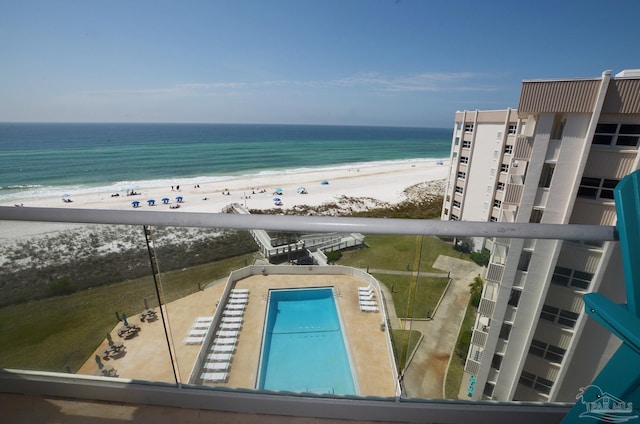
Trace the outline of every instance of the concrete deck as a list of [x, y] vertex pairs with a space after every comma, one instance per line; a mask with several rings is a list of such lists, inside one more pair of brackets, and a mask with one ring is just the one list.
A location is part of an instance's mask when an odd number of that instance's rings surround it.
[[[311, 287], [335, 287], [336, 301], [347, 337], [349, 350], [360, 395], [367, 396], [394, 397], [396, 393], [396, 383], [393, 370], [393, 359], [389, 353], [387, 331], [381, 331], [382, 313], [361, 312], [359, 308], [357, 287], [367, 284], [358, 278], [342, 275], [255, 275], [235, 282], [235, 288], [249, 288], [249, 300], [243, 316], [244, 320], [230, 367], [228, 380], [224, 383], [206, 384], [231, 388], [255, 389], [258, 376], [258, 369], [268, 290], [278, 288]], [[175, 382], [165, 335], [161, 318], [153, 322], [141, 322], [138, 315], [127, 319], [141, 327], [139, 335], [129, 340], [122, 340], [126, 347], [126, 354], [119, 359], [104, 360], [103, 364], [114, 366], [120, 378], [168, 382]], [[178, 380], [186, 384], [202, 345], [185, 344], [184, 340], [197, 317], [212, 316], [223, 291], [225, 282], [221, 281], [208, 287], [201, 291], [166, 305], [163, 311], [168, 318], [178, 367]], [[88, 359], [77, 373], [92, 375], [98, 370], [93, 356], [101, 353], [107, 345], [106, 339]], [[114, 340], [119, 340], [116, 326], [111, 333]]]

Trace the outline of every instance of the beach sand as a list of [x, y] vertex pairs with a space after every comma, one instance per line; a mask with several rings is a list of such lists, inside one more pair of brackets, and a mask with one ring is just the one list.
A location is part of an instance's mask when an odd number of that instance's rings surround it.
[[[220, 183], [192, 183], [187, 186], [148, 187], [141, 183], [136, 195], [127, 195], [126, 191], [93, 194], [75, 194], [71, 191], [65, 199], [58, 196], [14, 202], [2, 206], [13, 206], [18, 203], [28, 207], [45, 207], [99, 209], [132, 209], [132, 201], [139, 201], [140, 205], [137, 210], [166, 211], [171, 214], [182, 211], [199, 212], [220, 212], [229, 204], [238, 203], [250, 209], [264, 210], [273, 208], [288, 209], [302, 205], [317, 206], [338, 201], [341, 197], [374, 199], [379, 203], [396, 204], [406, 199], [406, 189], [415, 185], [447, 178], [449, 168], [448, 163], [431, 159], [424, 159], [355, 168], [315, 171], [311, 170], [288, 174], [241, 176], [232, 178]], [[281, 198], [282, 205], [277, 207], [274, 203], [274, 197]], [[298, 187], [304, 187], [308, 194], [298, 194]], [[282, 189], [282, 195], [273, 194], [278, 187]], [[148, 204], [148, 199], [155, 199], [155, 207]], [[167, 205], [162, 202], [163, 197], [171, 200]], [[183, 197], [181, 204], [175, 199], [179, 196]], [[321, 184], [324, 180], [329, 184]]]

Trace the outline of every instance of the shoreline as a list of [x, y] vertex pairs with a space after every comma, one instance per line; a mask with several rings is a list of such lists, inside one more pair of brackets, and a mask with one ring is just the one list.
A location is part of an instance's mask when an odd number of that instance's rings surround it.
[[[81, 188], [76, 194], [71, 190], [64, 196], [50, 193], [39, 198], [29, 198], [0, 202], [1, 206], [15, 206], [105, 209], [131, 209], [133, 200], [140, 203], [136, 210], [210, 212], [221, 212], [224, 207], [232, 203], [239, 203], [250, 209], [266, 210], [276, 208], [288, 209], [303, 205], [313, 207], [347, 198], [369, 198], [383, 203], [396, 204], [406, 199], [406, 189], [417, 184], [446, 179], [448, 175], [448, 160], [432, 159], [416, 159], [403, 161], [381, 162], [376, 165], [364, 163], [359, 166], [337, 166], [333, 168], [294, 170], [276, 173], [262, 173], [250, 175], [230, 176], [226, 179], [213, 181], [211, 177], [175, 179], [181, 184], [175, 185], [156, 186], [160, 180], [151, 181], [149, 186], [133, 186], [137, 195], [127, 195], [128, 190], [122, 187], [118, 190], [83, 193]], [[298, 187], [304, 187], [308, 194], [298, 194]], [[280, 197], [282, 205], [277, 205], [273, 200]], [[276, 194], [278, 188], [282, 188], [282, 194]], [[155, 200], [154, 205], [149, 204], [148, 200]], [[161, 199], [169, 199], [165, 204]]]

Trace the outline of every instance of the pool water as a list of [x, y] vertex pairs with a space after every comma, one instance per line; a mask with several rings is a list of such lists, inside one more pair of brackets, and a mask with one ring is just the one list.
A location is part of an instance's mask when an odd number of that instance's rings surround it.
[[260, 367], [258, 389], [299, 392], [344, 394], [356, 394], [356, 389], [339, 317], [331, 287], [316, 289], [271, 290], [263, 339]]

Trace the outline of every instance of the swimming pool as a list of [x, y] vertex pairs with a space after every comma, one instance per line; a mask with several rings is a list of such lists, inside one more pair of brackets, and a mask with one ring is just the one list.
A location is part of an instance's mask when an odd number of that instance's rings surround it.
[[342, 394], [358, 394], [352, 371], [338, 312], [331, 288], [313, 288], [315, 289], [271, 290], [267, 310], [267, 317], [263, 337], [259, 374], [257, 389], [285, 391]]

